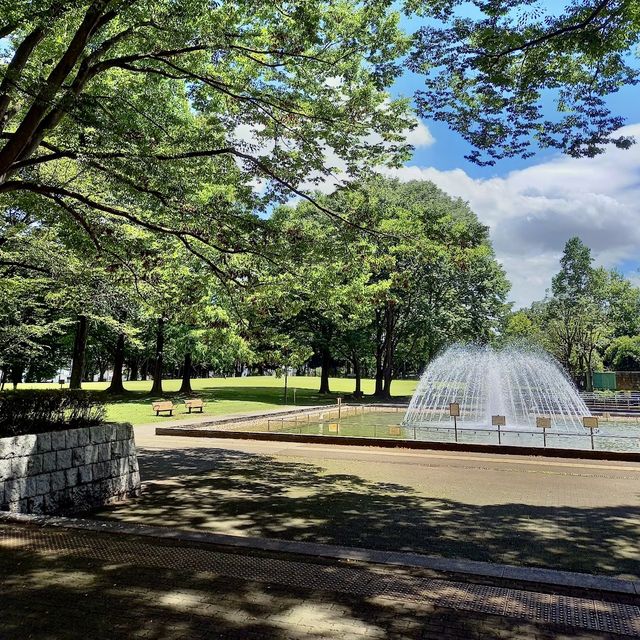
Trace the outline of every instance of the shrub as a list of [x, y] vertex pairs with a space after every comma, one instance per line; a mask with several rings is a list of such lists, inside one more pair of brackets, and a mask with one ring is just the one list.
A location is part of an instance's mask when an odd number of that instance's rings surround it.
[[0, 437], [91, 426], [104, 422], [105, 412], [104, 404], [98, 394], [77, 390], [21, 390], [0, 392]]

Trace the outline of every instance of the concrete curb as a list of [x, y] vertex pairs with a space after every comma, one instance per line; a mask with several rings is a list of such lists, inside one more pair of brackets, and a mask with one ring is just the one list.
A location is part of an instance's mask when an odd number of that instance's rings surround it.
[[184, 542], [194, 542], [243, 549], [292, 554], [338, 560], [347, 560], [394, 566], [425, 569], [463, 575], [507, 580], [551, 587], [560, 587], [603, 592], [611, 594], [640, 595], [640, 580], [633, 581], [611, 577], [539, 568], [520, 567], [469, 560], [438, 557], [406, 552], [397, 552], [365, 549], [324, 544], [191, 531], [147, 525], [52, 516], [46, 516], [0, 512], [0, 524], [13, 523], [72, 529], [111, 534], [133, 535]]
[[334, 444], [348, 446], [362, 446], [386, 448], [401, 448], [419, 450], [449, 451], [558, 458], [630, 462], [640, 463], [640, 453], [601, 450], [530, 447], [523, 446], [481, 444], [395, 439], [388, 439], [368, 437], [316, 435], [308, 434], [290, 434], [270, 432], [242, 431], [230, 431], [208, 428], [170, 427], [157, 427], [155, 433], [159, 436], [173, 436], [285, 442], [295, 442], [309, 444]]
[[[176, 419], [161, 423], [163, 428], [184, 427], [186, 428], [191, 427], [198, 428], [210, 426], [240, 423], [257, 421], [265, 419], [283, 417], [302, 413], [319, 411], [337, 408], [336, 404], [329, 404], [327, 405], [316, 405], [302, 406], [284, 409], [275, 409], [244, 413], [219, 416], [198, 416], [198, 414], [192, 414], [184, 419]], [[158, 427], [159, 422], [136, 425], [139, 428], [147, 428]]]

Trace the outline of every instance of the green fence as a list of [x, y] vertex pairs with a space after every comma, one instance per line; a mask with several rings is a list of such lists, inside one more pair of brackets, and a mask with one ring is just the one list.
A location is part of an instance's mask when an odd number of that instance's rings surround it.
[[617, 388], [616, 372], [593, 372], [593, 388], [601, 390], [616, 390]]

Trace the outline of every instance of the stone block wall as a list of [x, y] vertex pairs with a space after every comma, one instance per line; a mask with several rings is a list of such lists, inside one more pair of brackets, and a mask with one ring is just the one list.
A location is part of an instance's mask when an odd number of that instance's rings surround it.
[[60, 514], [78, 512], [139, 495], [140, 491], [140, 478], [132, 425], [123, 423], [4, 438], [0, 438], [0, 510], [24, 513]]

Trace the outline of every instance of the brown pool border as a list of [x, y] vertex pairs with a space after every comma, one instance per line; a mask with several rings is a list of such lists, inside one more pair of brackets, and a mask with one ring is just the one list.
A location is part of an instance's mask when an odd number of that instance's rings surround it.
[[443, 442], [415, 440], [377, 438], [354, 436], [337, 436], [306, 434], [292, 434], [269, 432], [220, 430], [208, 427], [175, 427], [157, 427], [155, 433], [159, 436], [173, 436], [280, 442], [295, 442], [309, 444], [332, 444], [348, 446], [364, 446], [386, 448], [400, 448], [416, 450], [445, 451], [545, 457], [591, 460], [615, 461], [640, 463], [640, 453], [596, 450], [532, 447], [522, 446], [469, 443]]

